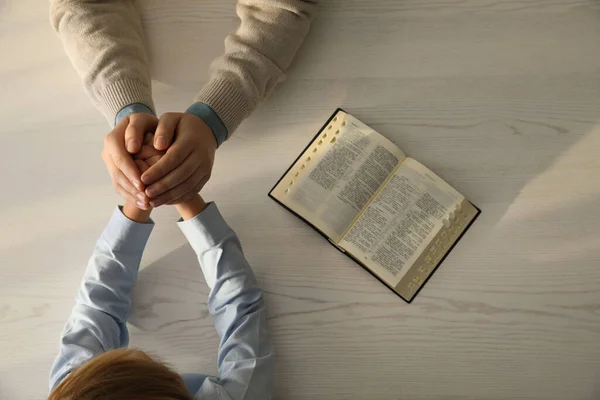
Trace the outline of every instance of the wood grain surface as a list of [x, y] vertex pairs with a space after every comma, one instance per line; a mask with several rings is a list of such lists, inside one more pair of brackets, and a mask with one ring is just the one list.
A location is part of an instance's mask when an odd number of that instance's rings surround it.
[[[444, 399], [600, 399], [600, 54], [600, 2], [588, 0], [323, 0], [315, 24], [285, 83], [250, 117], [218, 152], [213, 176], [203, 195], [215, 201], [238, 235], [265, 291], [270, 327], [277, 347], [277, 399]], [[41, 399], [46, 395], [48, 372], [89, 255], [117, 200], [99, 155], [108, 124], [91, 105], [48, 22], [47, 2], [26, 0], [0, 0], [0, 171], [0, 399]], [[481, 208], [483, 214], [411, 305], [407, 305], [300, 221], [267, 198], [268, 191], [338, 105], [391, 139], [410, 155], [429, 166]], [[175, 225], [175, 211], [164, 207], [153, 214], [157, 224], [144, 257], [130, 323], [132, 343], [163, 358], [181, 371], [215, 372], [217, 338], [206, 308], [207, 289], [191, 250]], [[140, 3], [152, 57], [155, 97], [159, 112], [183, 110], [206, 80], [209, 62], [222, 51], [224, 35], [236, 26], [235, 0], [150, 0]]]

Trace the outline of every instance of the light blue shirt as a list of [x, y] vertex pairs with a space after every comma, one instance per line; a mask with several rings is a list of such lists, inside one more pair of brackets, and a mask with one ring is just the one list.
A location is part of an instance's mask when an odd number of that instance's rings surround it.
[[[217, 363], [219, 373], [218, 377], [195, 373], [181, 375], [190, 394], [196, 399], [218, 399], [227, 400], [250, 399], [270, 399], [273, 393], [274, 381], [274, 354], [266, 324], [266, 313], [262, 295], [252, 270], [245, 258], [238, 238], [223, 219], [214, 203], [210, 203], [204, 211], [192, 219], [177, 223], [195, 252], [209, 288], [208, 309], [213, 318], [220, 340]], [[97, 243], [95, 249], [86, 269], [75, 304], [61, 337], [59, 353], [55, 360], [50, 372], [50, 390], [54, 389], [72, 370], [99, 354], [113, 349], [128, 346], [129, 338], [126, 322], [131, 308], [131, 294], [137, 280], [139, 266], [143, 251], [153, 227], [153, 221], [143, 224], [131, 221], [117, 208]]]
[[[184, 113], [195, 115], [204, 121], [211, 130], [216, 140], [218, 148], [228, 137], [228, 130], [218, 115], [208, 104], [201, 102], [195, 102]], [[145, 113], [155, 115], [152, 109], [141, 103], [133, 103], [122, 108], [117, 114], [115, 118], [115, 126], [123, 118], [133, 113]]]

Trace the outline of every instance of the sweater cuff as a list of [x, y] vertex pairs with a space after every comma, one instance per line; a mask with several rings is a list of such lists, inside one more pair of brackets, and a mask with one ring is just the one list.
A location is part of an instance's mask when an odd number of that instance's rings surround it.
[[178, 225], [181, 230], [192, 247], [197, 254], [214, 247], [225, 239], [228, 234], [232, 232], [230, 228], [221, 215], [215, 203], [211, 202], [207, 206], [203, 211], [193, 218], [185, 221], [179, 221]]
[[122, 211], [122, 207], [119, 206], [114, 212], [101, 237], [101, 238], [107, 242], [114, 251], [121, 251], [130, 254], [138, 254], [142, 252], [146, 245], [155, 223], [150, 219], [147, 223], [134, 222], [125, 216]]
[[111, 125], [114, 123], [117, 113], [125, 107], [132, 104], [137, 103], [145, 105], [154, 113], [154, 105], [150, 86], [138, 81], [132, 80], [121, 80], [102, 88], [94, 95], [100, 109]]
[[117, 125], [121, 119], [131, 114], [138, 113], [146, 113], [155, 116], [155, 113], [147, 106], [143, 104], [139, 103], [135, 103], [126, 106], [121, 109], [117, 114], [115, 118], [115, 125]]
[[212, 131], [217, 143], [217, 148], [227, 139], [228, 135], [227, 129], [223, 122], [216, 112], [207, 104], [202, 102], [196, 102], [189, 107], [185, 112], [185, 113], [194, 115], [203, 120]]
[[250, 109], [241, 91], [233, 83], [221, 78], [216, 78], [209, 81], [198, 95], [195, 100], [207, 104], [220, 118], [227, 130], [228, 134], [232, 134], [242, 121], [249, 115]]

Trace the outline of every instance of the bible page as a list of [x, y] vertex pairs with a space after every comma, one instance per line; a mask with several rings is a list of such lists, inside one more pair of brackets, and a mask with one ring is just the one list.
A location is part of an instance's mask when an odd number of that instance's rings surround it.
[[400, 149], [387, 139], [349, 114], [340, 110], [304, 153], [272, 192], [273, 196], [309, 222], [335, 242], [339, 241], [352, 222], [391, 173], [406, 157]]
[[462, 195], [427, 168], [415, 160], [408, 158], [397, 169], [343, 237], [339, 245], [389, 285], [395, 287], [406, 272], [443, 226], [444, 222], [460, 205], [464, 199]]

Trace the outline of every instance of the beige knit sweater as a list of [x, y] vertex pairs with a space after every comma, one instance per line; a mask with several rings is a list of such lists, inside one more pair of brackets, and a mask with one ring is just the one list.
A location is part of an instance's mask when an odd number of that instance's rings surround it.
[[[151, 78], [143, 28], [139, 12], [133, 0], [50, 0], [50, 17], [52, 25], [58, 34], [72, 63], [82, 79], [86, 90], [94, 103], [113, 125], [116, 113], [122, 108], [133, 103], [142, 103], [154, 110], [151, 89]], [[239, 27], [225, 38], [225, 53], [211, 63], [208, 82], [195, 99], [209, 105], [219, 116], [231, 134], [237, 127], [273, 89], [283, 77], [307, 33], [316, 8], [316, 0], [238, 0], [237, 13], [241, 21]], [[202, 7], [202, 2], [198, 0], [198, 7]]]

